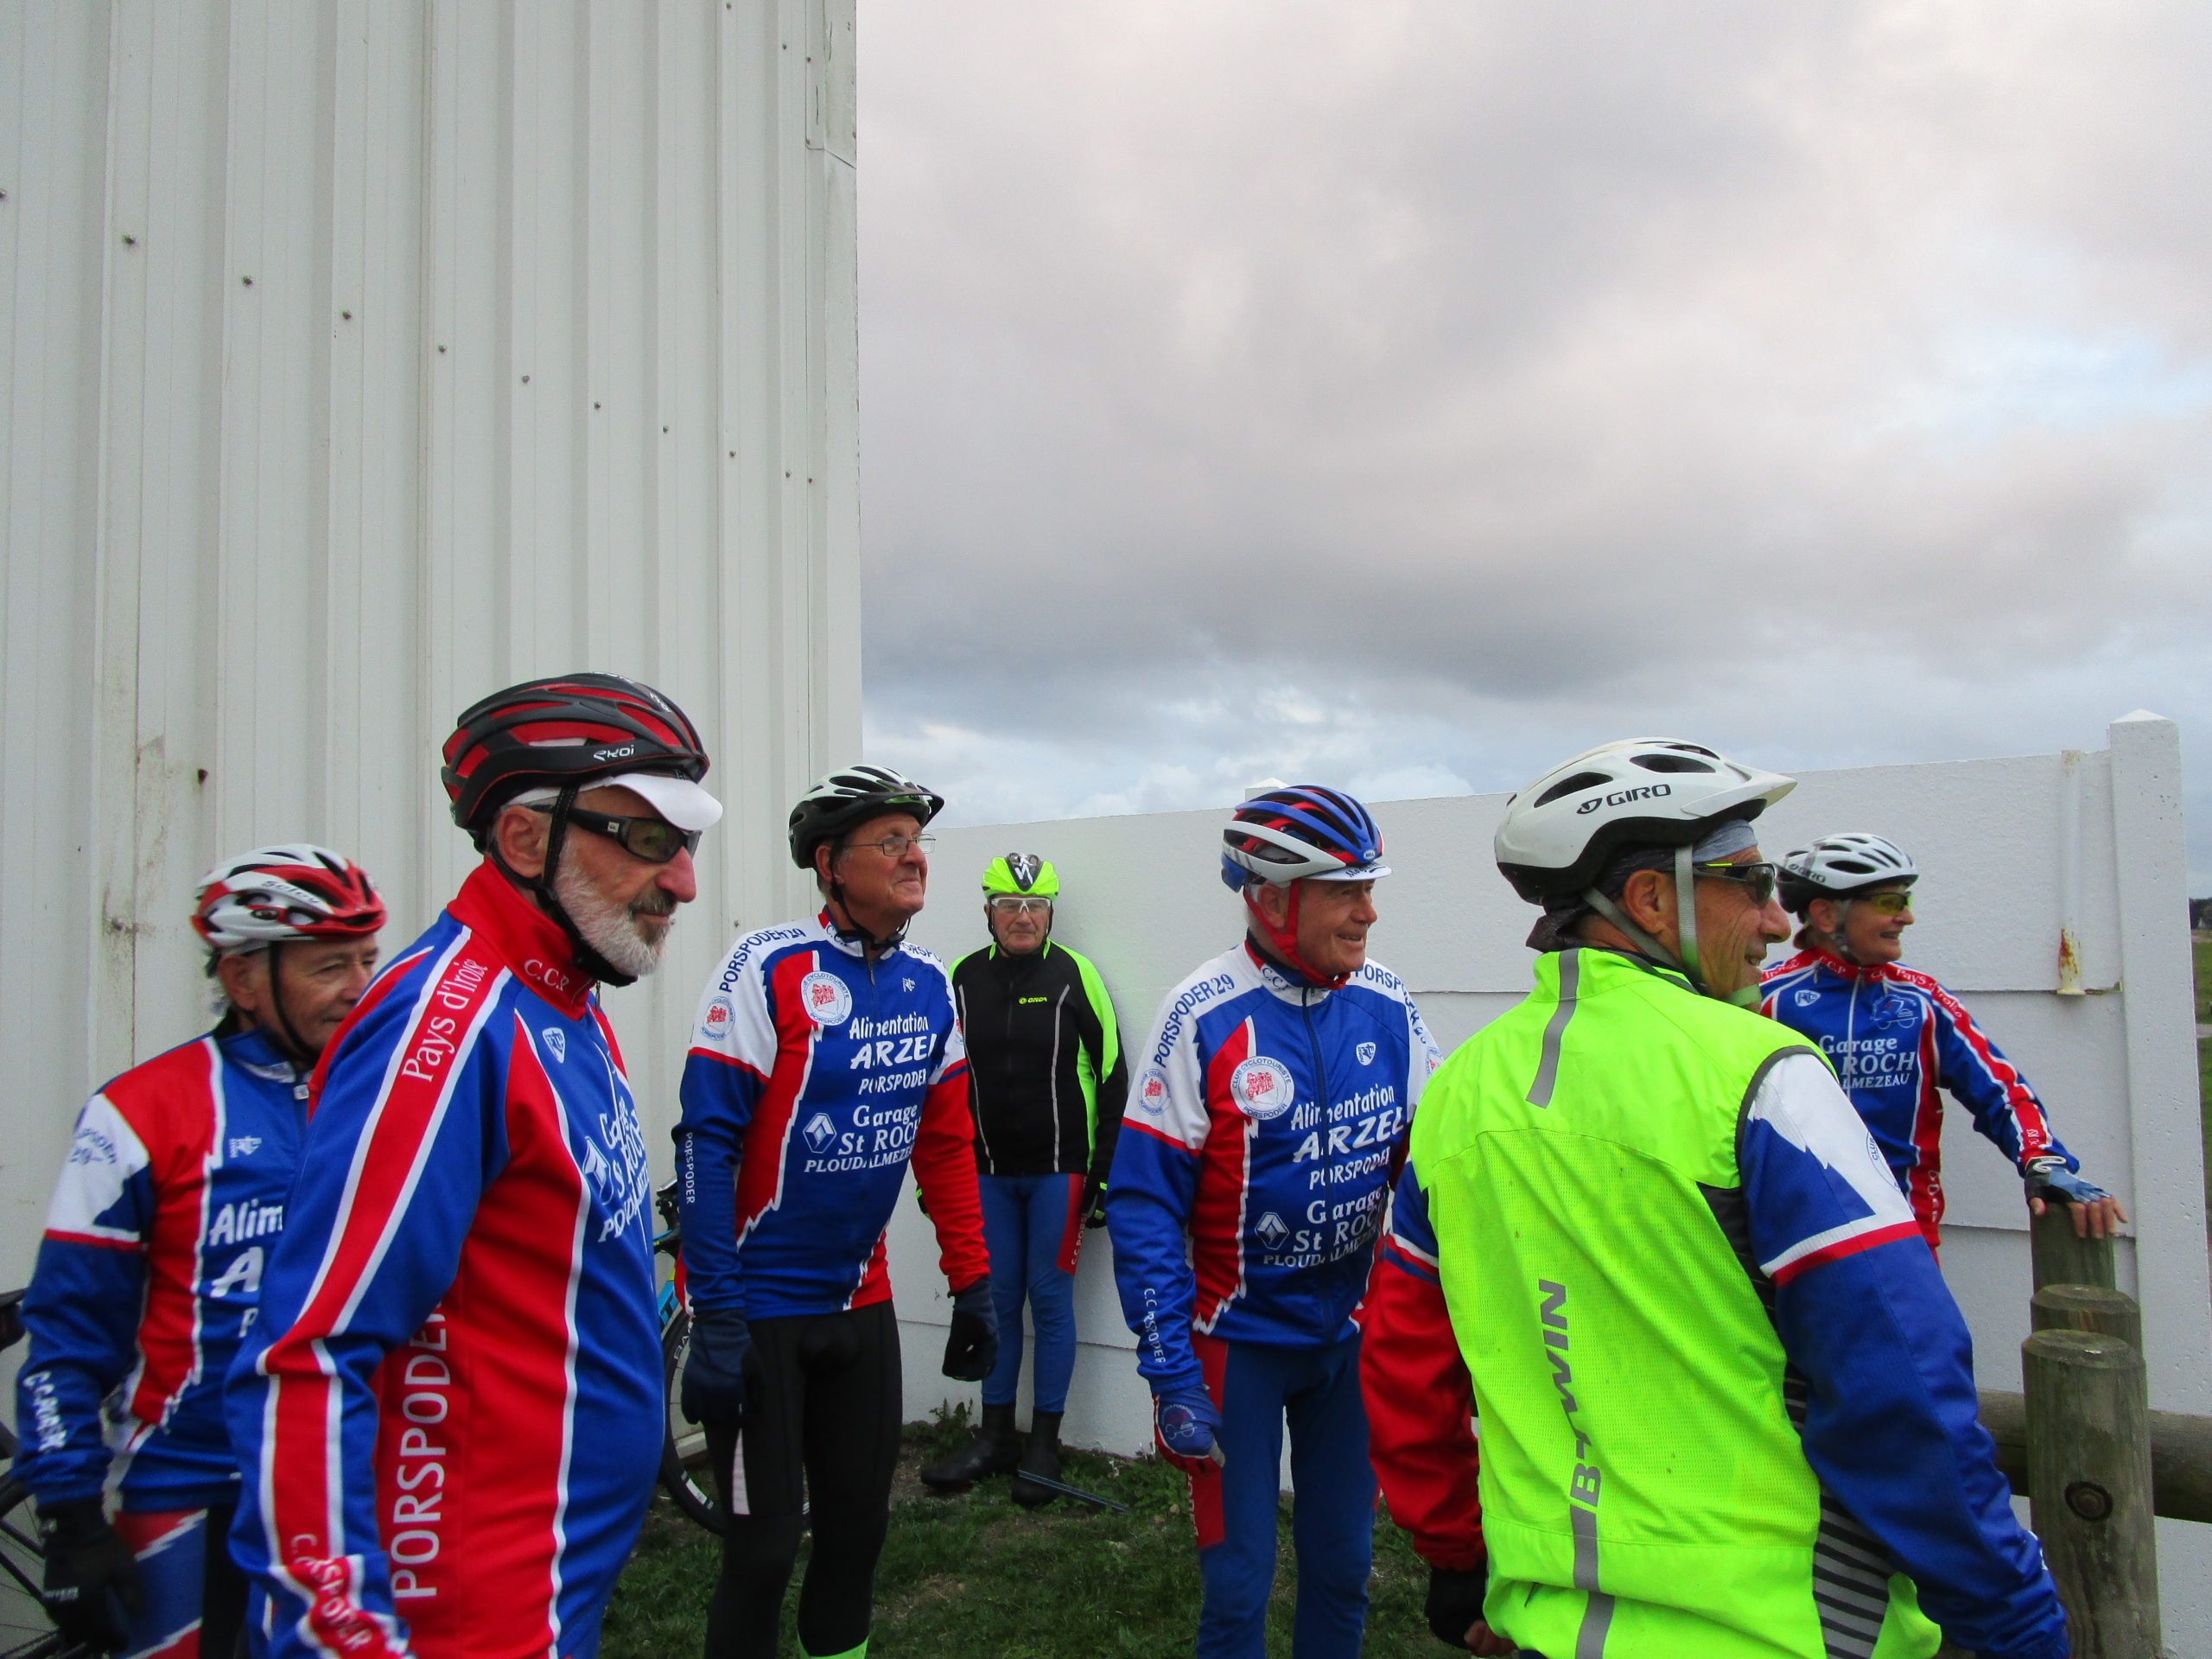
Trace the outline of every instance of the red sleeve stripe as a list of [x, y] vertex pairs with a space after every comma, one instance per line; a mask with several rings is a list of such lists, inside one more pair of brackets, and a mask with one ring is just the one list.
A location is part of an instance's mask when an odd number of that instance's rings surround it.
[[694, 1046], [688, 1051], [687, 1058], [704, 1058], [740, 1071], [764, 1084], [768, 1080], [758, 1069], [741, 1058], [702, 1046]]
[[107, 1233], [93, 1233], [47, 1229], [42, 1235], [42, 1238], [69, 1243], [134, 1253], [145, 1249], [145, 1242], [137, 1236], [120, 1230]]
[[1125, 1117], [1122, 1123], [1123, 1130], [1139, 1133], [1149, 1136], [1185, 1156], [1195, 1157], [1199, 1155], [1182, 1140], [1146, 1123]]
[[1923, 1235], [1917, 1220], [1890, 1224], [1867, 1231], [1853, 1233], [1784, 1260], [1768, 1270], [1776, 1285], [1784, 1284], [1815, 1267], [1904, 1238], [1920, 1239]]
[[1236, 1108], [1230, 1096], [1230, 1079], [1236, 1067], [1253, 1053], [1255, 1042], [1253, 1022], [1249, 1018], [1235, 1028], [1207, 1063], [1204, 1083], [1208, 1125], [1189, 1227], [1195, 1287], [1192, 1329], [1209, 1333], [1220, 1317], [1246, 1290], [1244, 1246], [1252, 1140], [1257, 1126]]
[[464, 929], [425, 979], [408, 1027], [393, 1049], [377, 1097], [356, 1142], [333, 1235], [296, 1324], [262, 1354], [258, 1367], [268, 1378], [261, 1481], [271, 1560], [315, 1611], [310, 1622], [338, 1621], [317, 1640], [353, 1647], [376, 1620], [336, 1589], [344, 1541], [342, 1398], [324, 1338], [346, 1326], [368, 1288], [416, 1191], [428, 1153], [435, 1143], [458, 1077], [509, 976], [493, 957], [471, 951], [473, 935]]

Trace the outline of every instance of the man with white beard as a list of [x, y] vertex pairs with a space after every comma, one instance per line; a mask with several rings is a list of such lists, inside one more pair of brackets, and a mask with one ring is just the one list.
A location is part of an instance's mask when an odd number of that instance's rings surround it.
[[443, 749], [453, 816], [486, 856], [436, 922], [372, 985], [325, 1050], [286, 1226], [263, 1277], [260, 1326], [243, 1344], [226, 1391], [230, 1429], [246, 1478], [232, 1539], [238, 1560], [259, 1582], [261, 1636], [274, 1659], [341, 1652], [358, 1659], [482, 1659], [512, 1653], [589, 1659], [613, 1582], [633, 1543], [658, 1472], [664, 1408], [645, 1147], [598, 986], [629, 984], [657, 966], [677, 906], [696, 896], [692, 851], [722, 809], [698, 784], [709, 765], [695, 727], [674, 703], [651, 688], [613, 676], [578, 674], [512, 687], [468, 709]]

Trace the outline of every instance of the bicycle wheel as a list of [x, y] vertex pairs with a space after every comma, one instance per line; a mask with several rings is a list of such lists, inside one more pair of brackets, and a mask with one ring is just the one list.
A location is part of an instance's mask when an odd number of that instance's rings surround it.
[[45, 1568], [37, 1529], [32, 1519], [29, 1491], [19, 1480], [0, 1477], [0, 1659], [69, 1659], [85, 1650], [67, 1642], [55, 1630], [39, 1596]]
[[680, 1382], [690, 1340], [689, 1314], [679, 1308], [671, 1314], [663, 1331], [664, 1370], [666, 1395], [666, 1421], [660, 1482], [676, 1504], [695, 1523], [718, 1535], [728, 1530], [709, 1468], [707, 1437], [703, 1429], [683, 1414], [679, 1398]]

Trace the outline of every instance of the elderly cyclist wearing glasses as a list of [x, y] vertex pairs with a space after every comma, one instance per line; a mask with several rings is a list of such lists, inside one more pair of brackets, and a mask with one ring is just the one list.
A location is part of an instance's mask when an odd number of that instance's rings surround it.
[[[952, 980], [969, 1053], [969, 1101], [975, 1119], [975, 1150], [1001, 1339], [997, 1363], [983, 1383], [982, 1429], [971, 1445], [920, 1472], [925, 1484], [948, 1491], [1014, 1467], [1055, 1480], [1060, 1473], [1058, 1436], [1077, 1351], [1073, 1280], [1084, 1229], [1103, 1225], [1102, 1200], [1126, 1094], [1126, 1071], [1113, 1007], [1102, 978], [1088, 959], [1050, 938], [1060, 881], [1053, 865], [1034, 853], [1012, 853], [993, 861], [982, 875], [985, 916], [994, 943], [960, 959]], [[1014, 1429], [1016, 1395], [1023, 1355], [1021, 1310], [1027, 1300], [1035, 1330], [1032, 1424], [1026, 1446]], [[1017, 1477], [1010, 1495], [1025, 1508], [1052, 1502], [1050, 1488]]]
[[944, 1373], [980, 1382], [994, 1365], [996, 1327], [977, 1192], [964, 1050], [948, 977], [937, 958], [903, 942], [906, 924], [924, 906], [929, 823], [943, 798], [888, 768], [856, 764], [820, 780], [791, 811], [788, 843], [796, 865], [813, 874], [824, 904], [815, 918], [741, 936], [705, 988], [682, 1084], [682, 1117], [676, 1132], [691, 1345], [682, 1382], [681, 1409], [705, 1427], [728, 1524], [704, 1641], [709, 1659], [770, 1659], [778, 1650], [779, 1614], [804, 1531], [813, 1541], [796, 1616], [799, 1647], [810, 1656], [864, 1653], [871, 1628], [873, 1575], [885, 1539], [902, 1417], [901, 1357], [883, 1236], [911, 1163], [929, 1205], [954, 1306]]
[[1881, 836], [1855, 831], [1826, 836], [1786, 857], [1781, 874], [1781, 902], [1800, 919], [1796, 954], [1765, 974], [1762, 986], [1764, 1012], [1821, 1046], [1901, 1185], [1932, 1249], [1940, 1245], [1945, 1198], [1941, 1175], [1942, 1089], [1968, 1108], [1977, 1130], [1999, 1147], [2021, 1174], [2031, 1212], [2040, 1216], [2049, 1202], [2069, 1205], [2076, 1235], [2103, 1237], [2128, 1218], [2117, 1199], [2080, 1176], [2078, 1161], [2055, 1136], [2042, 1103], [2019, 1071], [1980, 1030], [1962, 1004], [1934, 977], [1901, 965], [1903, 931], [1913, 924], [1912, 890], [1920, 874], [1909, 855]]
[[1943, 1637], [1989, 1659], [2063, 1659], [2066, 1623], [2035, 1540], [2018, 1526], [1978, 1412], [1967, 1329], [1904, 1200], [1822, 1057], [1751, 1007], [1759, 952], [1787, 931], [1751, 822], [1794, 781], [1670, 739], [1609, 743], [1554, 767], [1511, 798], [1495, 839], [1501, 874], [1543, 911], [1531, 995], [1465, 1042], [1429, 1083], [1367, 1304], [1363, 1371], [1374, 1459], [1392, 1515], [1433, 1568], [1428, 1622], [1446, 1643], [1481, 1654], [1748, 1655], [1805, 1659], [1853, 1654], [1928, 1659]]
[[599, 994], [654, 971], [681, 906], [697, 893], [690, 849], [722, 810], [701, 783], [709, 762], [698, 732], [677, 704], [651, 687], [609, 674], [580, 673], [524, 683], [488, 696], [461, 715], [442, 752], [452, 817], [484, 856], [442, 912], [368, 989], [323, 1054], [296, 1182], [264, 1280], [261, 1316], [231, 1371], [226, 1408], [246, 1476], [232, 1542], [270, 1604], [261, 1638], [272, 1659], [340, 1653], [363, 1659], [448, 1659], [499, 1653], [595, 1654], [604, 1608], [638, 1534], [656, 1476], [664, 1398], [648, 1211], [651, 1184], [632, 1095]]

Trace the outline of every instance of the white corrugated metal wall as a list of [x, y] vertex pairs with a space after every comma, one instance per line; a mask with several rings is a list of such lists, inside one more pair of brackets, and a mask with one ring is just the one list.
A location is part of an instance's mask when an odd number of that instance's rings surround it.
[[859, 748], [860, 718], [852, 0], [16, 0], [0, 10], [0, 1047], [14, 1076], [1, 1181], [0, 1277], [19, 1283], [75, 1106], [100, 1079], [200, 1028], [205, 996], [185, 917], [195, 878], [225, 850], [308, 837], [360, 857], [392, 903], [391, 949], [427, 922], [474, 856], [444, 816], [434, 748], [467, 702], [526, 675], [591, 667], [660, 684], [702, 724], [732, 816], [702, 850], [701, 894], [658, 980], [609, 999], [648, 1113], [665, 1123], [695, 993], [736, 919], [768, 920], [800, 897], [781, 848], [781, 813], [806, 779]]

